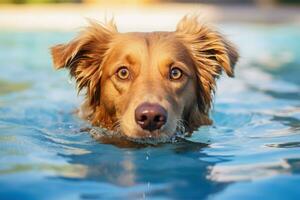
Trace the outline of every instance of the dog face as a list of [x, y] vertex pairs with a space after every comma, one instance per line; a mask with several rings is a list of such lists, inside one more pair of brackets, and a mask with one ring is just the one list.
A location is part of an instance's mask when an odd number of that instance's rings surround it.
[[64, 67], [70, 69], [70, 74], [75, 78], [79, 91], [83, 89], [86, 91], [86, 100], [82, 109], [82, 115], [91, 121], [93, 125], [100, 126], [120, 132], [130, 138], [150, 138], [160, 141], [165, 141], [178, 132], [191, 132], [202, 125], [210, 124], [209, 113], [216, 80], [224, 70], [229, 76], [233, 76], [233, 67], [237, 61], [238, 55], [234, 47], [219, 34], [208, 27], [199, 23], [196, 18], [185, 17], [179, 23], [175, 32], [127, 33], [119, 33], [112, 22], [106, 25], [100, 25], [92, 22], [89, 27], [70, 43], [53, 47], [52, 52], [54, 64], [57, 69]]
[[182, 117], [196, 102], [195, 90], [196, 80], [195, 70], [193, 68], [193, 62], [186, 49], [176, 38], [168, 33], [129, 33], [116, 36], [111, 42], [112, 47], [104, 64], [101, 87], [102, 87], [100, 102], [103, 98], [103, 105], [108, 111], [113, 111], [119, 123], [120, 130], [128, 136], [134, 138], [139, 137], [143, 138], [150, 137], [163, 139], [171, 136], [181, 124]]

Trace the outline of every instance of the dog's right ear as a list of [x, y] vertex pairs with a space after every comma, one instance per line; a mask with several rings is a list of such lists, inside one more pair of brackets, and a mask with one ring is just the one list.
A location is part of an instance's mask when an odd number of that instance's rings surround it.
[[64, 67], [67, 68], [71, 68], [75, 67], [81, 59], [85, 59], [92, 58], [94, 54], [98, 54], [97, 57], [101, 56], [107, 49], [107, 45], [112, 36], [117, 33], [117, 29], [112, 19], [110, 22], [104, 25], [103, 24], [99, 24], [93, 21], [89, 21], [90, 25], [83, 31], [73, 40], [66, 44], [61, 44], [51, 47], [51, 51], [54, 67], [55, 69], [59, 69]]
[[60, 44], [55, 46], [51, 48], [51, 52], [55, 69], [66, 68], [70, 69], [70, 75], [75, 78], [78, 90], [78, 92], [85, 88], [86, 90], [90, 105], [98, 105], [100, 101], [100, 83], [102, 72], [102, 65], [105, 54], [109, 48], [109, 44], [111, 40], [117, 32], [117, 29], [113, 21], [113, 20], [105, 25], [99, 24], [90, 20], [90, 25], [77, 37], [70, 42], [66, 44]]
[[74, 40], [67, 44], [61, 44], [51, 47], [51, 51], [53, 62], [54, 67], [55, 69], [59, 69], [65, 67], [67, 68], [71, 67], [68, 63], [70, 64], [70, 62], [76, 55], [79, 51], [81, 45], [80, 44], [80, 39], [74, 39]]

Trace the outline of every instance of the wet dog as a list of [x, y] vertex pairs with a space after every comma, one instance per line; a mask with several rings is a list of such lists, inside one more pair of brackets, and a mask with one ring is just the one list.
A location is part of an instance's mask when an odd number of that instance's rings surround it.
[[191, 133], [202, 125], [210, 125], [212, 122], [209, 116], [217, 78], [224, 72], [232, 78], [234, 74], [234, 66], [238, 58], [238, 54], [236, 48], [218, 32], [199, 21], [197, 17], [184, 17], [178, 24], [175, 32], [138, 32], [120, 33], [112, 21], [106, 24], [101, 24], [94, 22], [69, 43], [57, 45], [51, 48], [54, 65], [56, 69], [65, 68], [69, 69], [71, 76], [75, 79], [79, 91], [84, 91], [85, 99], [78, 114], [83, 118], [90, 121], [92, 125], [103, 127], [132, 139], [140, 139], [149, 138], [159, 141], [166, 141], [178, 133]]

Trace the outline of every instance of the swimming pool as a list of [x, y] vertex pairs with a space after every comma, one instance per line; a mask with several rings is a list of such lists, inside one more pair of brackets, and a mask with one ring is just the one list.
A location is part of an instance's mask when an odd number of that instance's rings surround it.
[[52, 69], [48, 46], [70, 40], [75, 34], [62, 32], [0, 32], [0, 195], [0, 199], [113, 199], [117, 198], [136, 199], [300, 199], [300, 73], [300, 28], [293, 25], [268, 25], [226, 24], [220, 27], [240, 47], [241, 59], [236, 68], [236, 79], [223, 78], [219, 80], [213, 113], [214, 125], [200, 128], [188, 141], [143, 148], [122, 148], [97, 142], [86, 132], [80, 132], [80, 128], [87, 125], [71, 113], [80, 104], [80, 97], [76, 96], [73, 81], [68, 79], [67, 71], [56, 72]]

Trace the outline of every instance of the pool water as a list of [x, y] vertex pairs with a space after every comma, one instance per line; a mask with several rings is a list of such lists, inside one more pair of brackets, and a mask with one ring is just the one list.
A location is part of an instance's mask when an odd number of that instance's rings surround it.
[[69, 41], [75, 33], [55, 32], [0, 32], [0, 199], [56, 199], [164, 199], [300, 199], [300, 56], [300, 28], [293, 25], [269, 25], [225, 24], [220, 27], [239, 47], [242, 57], [236, 68], [236, 78], [232, 79], [225, 77], [219, 80], [214, 109], [211, 114], [215, 125], [201, 128], [185, 141], [141, 148], [119, 147], [114, 145], [102, 144], [80, 129], [88, 125], [77, 117], [71, 112], [80, 104], [81, 97], [77, 97], [73, 81], [68, 79], [68, 71], [53, 71], [48, 47], [54, 44]]

